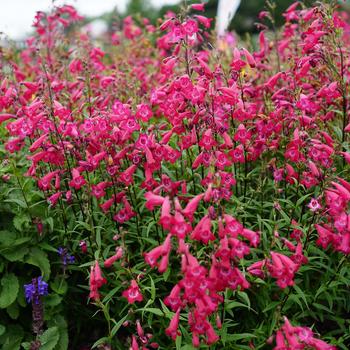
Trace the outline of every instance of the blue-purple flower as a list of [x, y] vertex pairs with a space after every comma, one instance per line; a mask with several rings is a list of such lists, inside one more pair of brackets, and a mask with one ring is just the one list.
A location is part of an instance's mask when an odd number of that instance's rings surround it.
[[73, 264], [75, 262], [75, 258], [74, 256], [69, 254], [66, 248], [60, 247], [59, 247], [57, 251], [58, 253], [61, 258], [62, 262], [65, 268], [68, 264]]
[[32, 279], [32, 283], [24, 285], [25, 292], [25, 296], [27, 301], [27, 303], [33, 302], [37, 304], [40, 300], [40, 296], [44, 296], [48, 294], [48, 284], [44, 281], [42, 280], [42, 276], [40, 276], [40, 277]]

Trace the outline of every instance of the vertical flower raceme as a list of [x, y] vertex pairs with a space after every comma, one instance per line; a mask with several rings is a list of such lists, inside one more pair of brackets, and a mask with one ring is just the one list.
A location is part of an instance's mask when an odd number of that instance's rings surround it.
[[66, 268], [68, 264], [72, 264], [75, 262], [75, 258], [73, 255], [69, 254], [67, 248], [61, 247], [59, 247], [57, 251], [59, 256], [60, 256], [62, 263], [63, 267]]
[[43, 280], [41, 276], [37, 278], [33, 278], [31, 283], [24, 285], [25, 295], [27, 302], [32, 304], [32, 324], [33, 332], [38, 335], [42, 334], [44, 322], [44, 313], [43, 302], [42, 297], [48, 295], [48, 284]]
[[93, 300], [99, 300], [100, 296], [99, 289], [103, 285], [107, 283], [107, 280], [102, 276], [102, 272], [99, 265], [98, 261], [96, 259], [95, 264], [91, 266], [90, 275], [90, 293], [89, 297]]

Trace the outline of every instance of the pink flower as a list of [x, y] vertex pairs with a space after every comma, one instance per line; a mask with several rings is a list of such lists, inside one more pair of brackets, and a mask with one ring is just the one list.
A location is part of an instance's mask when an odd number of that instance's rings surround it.
[[53, 207], [57, 204], [58, 199], [61, 197], [62, 193], [63, 192], [58, 192], [50, 196], [47, 200], [49, 204]]
[[318, 239], [316, 242], [317, 244], [322, 246], [324, 250], [325, 249], [326, 249], [331, 242], [332, 242], [334, 233], [328, 229], [318, 224], [315, 224], [316, 229], [318, 233]]
[[209, 241], [214, 241], [215, 237], [211, 231], [211, 221], [209, 217], [205, 215], [200, 221], [194, 229], [191, 235], [191, 239], [195, 239], [196, 240], [201, 241], [205, 244], [208, 244]]
[[203, 3], [194, 3], [196, 4], [191, 4], [191, 8], [194, 10], [199, 11], [203, 11], [205, 10], [204, 6], [205, 8], [205, 4]]
[[[150, 265], [152, 267], [158, 266], [158, 269], [161, 274], [167, 270], [169, 257], [171, 250], [171, 234], [168, 234], [163, 244], [157, 247], [156, 247], [149, 252], [144, 254], [145, 259], [146, 263]], [[160, 257], [161, 259], [160, 263], [156, 262]]]
[[72, 171], [72, 179], [69, 183], [69, 186], [74, 188], [76, 189], [80, 189], [84, 184], [85, 186], [86, 182], [84, 178], [80, 174], [79, 170], [75, 168]]
[[161, 196], [157, 195], [152, 192], [147, 192], [145, 193], [146, 203], [146, 208], [153, 211], [155, 206], [159, 206], [163, 204], [165, 198]]
[[135, 335], [132, 335], [132, 339], [131, 346], [130, 350], [139, 350], [139, 346], [137, 341], [137, 337], [136, 339]]
[[119, 180], [127, 186], [132, 184], [133, 182], [133, 175], [137, 168], [137, 166], [136, 165], [132, 165], [125, 170], [125, 171], [120, 174]]
[[199, 143], [199, 146], [203, 147], [204, 149], [209, 150], [213, 147], [217, 145], [217, 143], [213, 137], [212, 134], [212, 129], [207, 129], [203, 134], [201, 139]]
[[240, 124], [238, 127], [236, 132], [234, 136], [234, 140], [242, 143], [243, 144], [247, 143], [250, 139], [251, 137], [251, 133], [248, 131], [246, 129], [244, 125], [245, 124]]
[[135, 303], [133, 302], [137, 301], [141, 302], [143, 299], [140, 289], [136, 281], [137, 280], [132, 280], [131, 283], [131, 285], [127, 290], [123, 291], [122, 296], [126, 298], [130, 304]]
[[198, 27], [197, 22], [191, 19], [188, 20], [182, 24], [182, 26], [186, 35], [191, 36], [196, 33], [198, 32]]
[[177, 283], [173, 288], [170, 294], [165, 298], [164, 303], [174, 311], [177, 311], [181, 306], [183, 302], [180, 296], [180, 293], [181, 289], [179, 285]]
[[204, 195], [205, 194], [200, 194], [196, 196], [189, 201], [184, 210], [182, 210], [182, 214], [192, 222], [193, 220], [193, 216], [200, 202]]
[[123, 255], [123, 249], [122, 247], [118, 247], [116, 250], [116, 253], [112, 256], [104, 261], [104, 267], [108, 268], [112, 266], [114, 262], [115, 262], [120, 259]]
[[208, 326], [206, 330], [207, 344], [210, 345], [218, 341], [219, 339], [219, 337], [214, 330], [213, 326], [208, 322], [207, 324]]
[[157, 265], [157, 261], [163, 254], [163, 249], [162, 245], [161, 245], [154, 248], [149, 252], [144, 254], [145, 260], [146, 263], [152, 267], [158, 266]]
[[317, 199], [313, 198], [308, 205], [308, 206], [312, 212], [315, 212], [322, 208], [320, 204]]
[[173, 220], [171, 228], [171, 233], [175, 235], [180, 239], [184, 239], [188, 233], [190, 233], [192, 229], [192, 226], [186, 222], [183, 216], [177, 211], [176, 211], [175, 215], [173, 218]]
[[47, 190], [50, 189], [51, 185], [51, 182], [53, 179], [59, 172], [60, 171], [56, 170], [51, 172], [50, 172], [43, 177], [38, 181], [38, 187], [43, 190]]
[[264, 273], [263, 269], [266, 263], [266, 260], [262, 260], [254, 263], [247, 268], [247, 271], [254, 276], [261, 277], [259, 278], [263, 278], [265, 277], [265, 273]]
[[243, 145], [239, 145], [234, 149], [230, 151], [229, 150], [229, 154], [234, 164], [235, 163], [245, 163], [244, 149]]
[[168, 196], [166, 196], [162, 204], [161, 214], [159, 222], [164, 228], [170, 230], [171, 228], [172, 221], [172, 217], [170, 213], [170, 207], [171, 209], [170, 200]]
[[151, 108], [147, 105], [145, 104], [141, 104], [137, 106], [136, 117], [140, 119], [145, 122], [146, 122], [151, 118], [153, 113], [152, 112]]
[[194, 19], [195, 17], [201, 25], [202, 24], [205, 28], [210, 28], [212, 20], [214, 19], [203, 16], [199, 15], [194, 15]]
[[179, 308], [171, 320], [169, 325], [165, 332], [169, 336], [174, 340], [176, 340], [176, 337], [181, 334], [178, 329], [179, 323], [180, 311], [181, 309]]
[[98, 262], [97, 259], [92, 267], [91, 265], [90, 278], [90, 298], [94, 300], [98, 300], [100, 297], [99, 291], [98, 290], [102, 285], [107, 283], [106, 279], [102, 277], [102, 273]]

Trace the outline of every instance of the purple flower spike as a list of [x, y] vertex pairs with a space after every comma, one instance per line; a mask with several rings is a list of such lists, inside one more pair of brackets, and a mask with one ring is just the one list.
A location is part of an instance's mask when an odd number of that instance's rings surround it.
[[62, 262], [65, 268], [68, 264], [73, 264], [75, 262], [75, 258], [74, 256], [69, 254], [66, 248], [60, 247], [59, 247], [57, 251], [61, 258]]
[[37, 304], [39, 302], [40, 296], [44, 296], [48, 294], [48, 284], [44, 281], [42, 280], [42, 276], [40, 276], [40, 277], [32, 279], [32, 283], [24, 285], [25, 292], [25, 296], [27, 301], [27, 303], [33, 302]]

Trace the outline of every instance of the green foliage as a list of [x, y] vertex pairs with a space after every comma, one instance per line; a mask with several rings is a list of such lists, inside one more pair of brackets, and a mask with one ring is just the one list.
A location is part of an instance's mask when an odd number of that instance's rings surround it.
[[18, 278], [12, 273], [3, 276], [0, 283], [1, 287], [0, 292], [0, 308], [4, 309], [5, 308], [9, 307], [16, 299], [18, 294], [19, 288]]
[[51, 350], [55, 349], [60, 337], [59, 328], [57, 327], [49, 327], [39, 338], [41, 345], [40, 349], [43, 350]]

